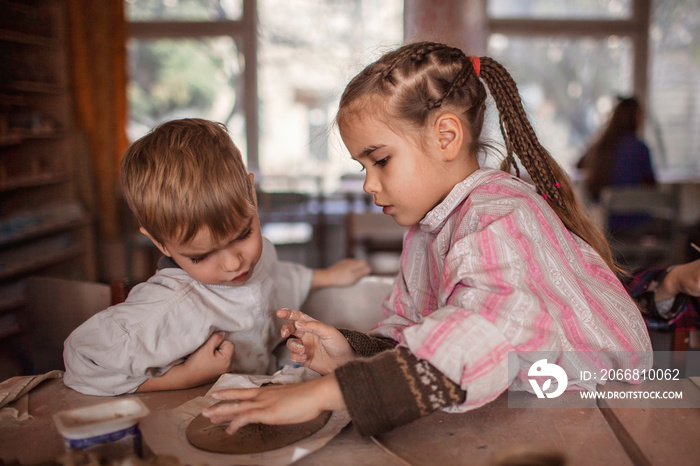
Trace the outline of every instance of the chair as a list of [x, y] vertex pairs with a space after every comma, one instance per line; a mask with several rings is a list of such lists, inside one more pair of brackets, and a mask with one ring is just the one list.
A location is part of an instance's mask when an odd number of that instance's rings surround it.
[[301, 308], [302, 311], [322, 322], [336, 327], [355, 330], [363, 332], [367, 332], [384, 317], [381, 306], [384, 300], [391, 292], [394, 281], [392, 277], [371, 275], [362, 278], [352, 286], [344, 287], [326, 287], [311, 291]]
[[679, 204], [675, 194], [652, 187], [607, 187], [601, 193], [601, 204], [606, 220], [612, 215], [645, 215], [650, 217], [650, 221], [625, 233], [610, 232], [610, 224], [607, 225], [609, 243], [616, 258], [631, 269], [643, 266], [677, 263], [680, 259], [682, 234], [679, 216]]
[[27, 304], [25, 313], [27, 330], [23, 343], [27, 355], [32, 363], [33, 373], [43, 373], [55, 369], [63, 369], [63, 343], [72, 331], [94, 314], [124, 300], [130, 288], [126, 280], [114, 280], [111, 285], [97, 282], [80, 281], [49, 277], [29, 277], [27, 281]]
[[390, 216], [377, 212], [349, 212], [346, 216], [346, 256], [360, 259], [367, 259], [372, 267], [373, 273], [381, 275], [394, 275], [398, 272], [399, 260], [402, 249], [404, 235], [407, 229], [399, 225]]
[[312, 267], [320, 267], [324, 253], [325, 223], [323, 207], [323, 198], [320, 179], [315, 177], [267, 176], [255, 181], [259, 216], [263, 233], [276, 247], [280, 259], [303, 263]]

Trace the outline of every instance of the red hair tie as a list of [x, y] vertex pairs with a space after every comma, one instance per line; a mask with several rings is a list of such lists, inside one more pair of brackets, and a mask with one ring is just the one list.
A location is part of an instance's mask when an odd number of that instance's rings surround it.
[[478, 78], [480, 74], [480, 58], [476, 56], [470, 56], [469, 58], [472, 64], [475, 73]]

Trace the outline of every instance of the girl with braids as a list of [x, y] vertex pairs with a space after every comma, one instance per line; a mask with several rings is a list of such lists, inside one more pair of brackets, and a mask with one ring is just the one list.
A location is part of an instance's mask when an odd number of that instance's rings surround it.
[[[526, 117], [515, 84], [505, 68], [489, 57], [466, 57], [462, 51], [439, 43], [411, 43], [385, 55], [357, 75], [348, 85], [341, 99], [337, 120], [344, 143], [366, 173], [364, 189], [398, 224], [410, 227], [405, 236], [400, 271], [392, 292], [383, 305], [386, 317], [369, 335], [327, 326], [295, 310], [281, 309], [276, 315], [289, 321], [282, 330], [293, 360], [325, 375], [302, 384], [215, 392], [214, 398], [233, 401], [203, 411], [214, 423], [229, 422], [229, 433], [248, 423], [286, 424], [310, 420], [324, 410], [348, 409], [355, 426], [363, 436], [381, 433], [442, 408], [457, 412], [477, 408], [497, 398], [508, 388], [533, 391], [526, 376], [537, 352], [544, 351], [568, 372], [569, 386], [589, 390], [595, 387], [580, 379], [580, 370], [650, 368], [650, 340], [639, 311], [616, 277], [617, 270], [603, 236], [584, 214], [563, 171], [540, 145]], [[502, 171], [478, 166], [477, 156], [485, 145], [481, 138], [487, 92], [485, 84], [496, 102], [507, 152]], [[518, 160], [534, 180], [534, 187], [508, 172], [519, 169]], [[520, 370], [509, 371], [508, 352], [516, 352]]]

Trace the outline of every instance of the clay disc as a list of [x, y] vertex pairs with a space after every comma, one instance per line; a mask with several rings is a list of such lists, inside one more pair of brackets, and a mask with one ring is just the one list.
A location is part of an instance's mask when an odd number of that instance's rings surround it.
[[230, 454], [244, 454], [265, 452], [286, 446], [310, 436], [321, 429], [328, 421], [331, 415], [331, 411], [324, 411], [313, 420], [298, 424], [280, 425], [250, 424], [243, 427], [231, 436], [224, 431], [228, 423], [215, 425], [207, 418], [200, 414], [192, 420], [186, 430], [186, 437], [193, 446], [206, 451]]

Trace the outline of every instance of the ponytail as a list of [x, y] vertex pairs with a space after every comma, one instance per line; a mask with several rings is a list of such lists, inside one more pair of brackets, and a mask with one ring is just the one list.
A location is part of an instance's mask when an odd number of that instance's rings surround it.
[[516, 155], [527, 171], [539, 193], [545, 198], [567, 228], [588, 243], [597, 251], [612, 270], [619, 275], [627, 274], [614, 260], [608, 242], [603, 234], [590, 218], [585, 209], [575, 195], [571, 181], [565, 172], [540, 143], [526, 115], [514, 80], [502, 65], [490, 57], [480, 57], [480, 77], [488, 87], [498, 110], [500, 127], [506, 149], [506, 156], [501, 165], [501, 170], [508, 171], [514, 169], [519, 172], [515, 158]]
[[575, 195], [570, 180], [564, 171], [540, 144], [523, 108], [516, 84], [503, 66], [490, 57], [468, 57], [459, 49], [444, 44], [429, 42], [419, 42], [406, 45], [385, 55], [367, 67], [350, 81], [341, 98], [337, 118], [340, 123], [346, 115], [362, 108], [359, 102], [361, 97], [375, 95], [384, 98], [386, 112], [416, 129], [424, 128], [434, 111], [439, 108], [448, 109], [463, 116], [472, 141], [470, 149], [471, 153], [477, 153], [485, 147], [481, 139], [487, 93], [483, 83], [487, 86], [497, 106], [501, 131], [505, 142], [506, 156], [501, 166], [501, 170], [519, 172], [516, 157], [527, 171], [539, 193], [543, 196], [567, 228], [594, 248], [615, 273], [625, 274], [614, 260], [609, 246], [603, 234], [590, 219]]

